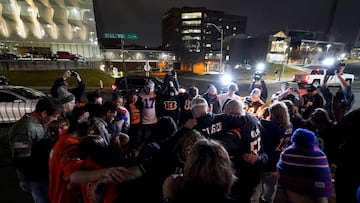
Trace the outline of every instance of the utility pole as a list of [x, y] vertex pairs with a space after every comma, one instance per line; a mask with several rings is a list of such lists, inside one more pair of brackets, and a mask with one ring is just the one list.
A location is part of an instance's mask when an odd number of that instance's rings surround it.
[[220, 42], [220, 59], [219, 63], [220, 67], [220, 72], [223, 72], [223, 64], [222, 60], [223, 56], [223, 36], [224, 32], [223, 29], [222, 29], [218, 26], [213, 23], [206, 23], [206, 26], [213, 26], [220, 34], [221, 39]]
[[122, 56], [122, 62], [124, 74], [125, 84], [125, 91], [128, 96], [128, 87], [127, 74], [127, 70], [125, 60], [125, 54], [124, 45], [125, 41], [124, 43], [124, 38], [119, 39], [121, 40], [121, 44]]
[[[284, 47], [284, 51], [283, 53], [284, 57], [282, 65], [281, 71], [279, 75], [279, 80], [278, 78], [279, 82], [283, 76], [285, 69], [285, 65], [286, 61], [288, 64], [288, 56], [285, 54], [287, 54], [287, 50], [288, 46], [286, 44]], [[285, 58], [286, 56], [287, 58], [287, 59]]]

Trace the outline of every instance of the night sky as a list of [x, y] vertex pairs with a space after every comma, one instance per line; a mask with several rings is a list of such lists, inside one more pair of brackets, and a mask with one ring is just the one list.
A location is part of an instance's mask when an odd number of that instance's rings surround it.
[[[137, 33], [139, 38], [134, 43], [145, 46], [152, 47], [156, 47], [161, 45], [161, 16], [173, 7], [180, 8], [185, 6], [194, 7], [206, 7], [207, 9], [223, 11], [228, 14], [247, 16], [247, 34], [252, 35], [266, 33], [271, 31], [284, 30], [286, 26], [290, 29], [317, 31], [324, 32], [330, 18], [331, 0], [96, 0], [97, 11], [96, 15], [96, 19], [99, 26], [99, 32], [130, 33]], [[344, 42], [351, 46], [353, 45], [357, 34], [360, 29], [360, 0], [338, 0], [338, 4], [334, 20], [332, 33], [335, 41]]]

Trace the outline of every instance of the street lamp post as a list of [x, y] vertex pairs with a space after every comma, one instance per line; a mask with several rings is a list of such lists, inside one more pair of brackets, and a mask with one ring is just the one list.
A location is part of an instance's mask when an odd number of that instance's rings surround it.
[[326, 55], [328, 55], [329, 48], [331, 47], [331, 44], [327, 44], [326, 47], [327, 48], [326, 51]]
[[284, 56], [282, 65], [282, 69], [279, 75], [279, 80], [280, 82], [282, 75], [283, 77], [285, 66], [286, 60], [285, 59], [287, 51], [288, 46], [286, 45], [284, 46], [284, 50], [283, 54]]
[[222, 57], [223, 59], [223, 29], [222, 29], [218, 26], [213, 23], [208, 23], [205, 25], [209, 26], [213, 26], [220, 34], [221, 39], [220, 42], [220, 59], [219, 63], [220, 67], [220, 72], [223, 72]]

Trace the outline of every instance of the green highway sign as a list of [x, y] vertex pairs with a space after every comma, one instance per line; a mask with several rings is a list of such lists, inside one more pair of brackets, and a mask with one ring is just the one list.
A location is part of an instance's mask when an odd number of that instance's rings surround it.
[[122, 39], [130, 39], [134, 40], [138, 39], [138, 35], [136, 34], [132, 34], [116, 33], [104, 33], [104, 38]]

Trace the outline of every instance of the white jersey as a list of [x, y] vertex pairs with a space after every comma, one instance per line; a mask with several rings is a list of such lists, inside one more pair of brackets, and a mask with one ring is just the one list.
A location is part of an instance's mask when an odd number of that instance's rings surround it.
[[142, 120], [142, 124], [152, 124], [157, 123], [156, 108], [156, 94], [154, 93], [146, 94], [145, 92], [141, 91], [139, 94], [139, 96], [143, 105], [142, 112], [141, 111]]
[[222, 93], [224, 94], [220, 94], [218, 95], [219, 101], [219, 103], [221, 111], [223, 111], [224, 107], [224, 104], [226, 104], [231, 100], [235, 100], [233, 99], [240, 100], [241, 102], [241, 97], [235, 94], [234, 94], [231, 96], [230, 96], [226, 93]]

